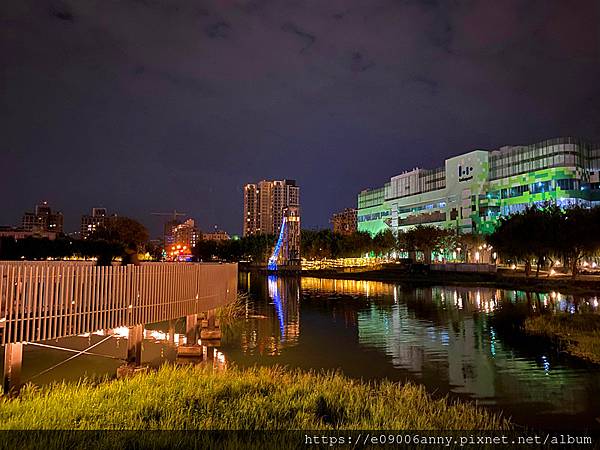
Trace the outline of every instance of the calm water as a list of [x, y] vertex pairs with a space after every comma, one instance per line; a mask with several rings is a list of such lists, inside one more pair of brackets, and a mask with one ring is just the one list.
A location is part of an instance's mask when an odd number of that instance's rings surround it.
[[474, 400], [483, 405], [501, 409], [519, 423], [546, 428], [600, 428], [600, 369], [559, 354], [548, 345], [510, 332], [503, 333], [492, 326], [490, 319], [502, 306], [518, 304], [532, 310], [543, 308], [574, 312], [581, 310], [598, 311], [598, 298], [577, 299], [559, 294], [540, 295], [504, 290], [448, 287], [404, 288], [389, 283], [308, 278], [299, 280], [270, 277], [266, 279], [245, 274], [240, 279], [240, 288], [249, 292], [253, 300], [249, 305], [250, 317], [242, 326], [238, 336], [223, 346], [222, 350], [229, 360], [243, 366], [255, 364], [282, 364], [290, 367], [340, 369], [348, 376], [366, 379], [410, 380], [425, 385], [430, 392]]
[[[600, 429], [600, 368], [580, 362], [559, 353], [539, 340], [494, 328], [491, 318], [508, 305], [516, 305], [527, 310], [599, 311], [598, 298], [574, 298], [556, 293], [539, 295], [505, 290], [449, 287], [405, 288], [388, 283], [342, 280], [280, 278], [240, 274], [240, 290], [249, 293], [244, 317], [234, 326], [226, 329], [219, 349], [205, 349], [216, 363], [242, 366], [279, 364], [298, 368], [340, 370], [351, 378], [408, 380], [425, 385], [433, 394], [473, 400], [482, 405], [501, 410], [519, 424], [552, 429]], [[112, 337], [96, 334], [44, 343], [78, 349], [106, 340], [91, 350], [103, 356], [80, 356], [44, 373], [49, 368], [74, 355], [49, 348], [27, 346], [24, 355], [23, 379], [42, 384], [61, 379], [73, 380], [84, 376], [113, 375], [120, 364], [126, 353], [126, 330], [114, 330]], [[168, 324], [157, 324], [146, 331], [143, 359], [154, 366], [175, 359], [175, 345], [182, 340], [183, 321], [178, 321], [170, 331]]]

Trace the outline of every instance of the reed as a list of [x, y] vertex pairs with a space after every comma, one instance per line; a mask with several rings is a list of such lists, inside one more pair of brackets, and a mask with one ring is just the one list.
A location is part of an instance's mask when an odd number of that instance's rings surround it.
[[239, 318], [244, 316], [246, 309], [246, 304], [248, 300], [248, 294], [244, 293], [238, 293], [236, 299], [232, 302], [216, 310], [216, 317], [220, 320], [221, 326], [226, 325], [231, 325], [236, 322]]

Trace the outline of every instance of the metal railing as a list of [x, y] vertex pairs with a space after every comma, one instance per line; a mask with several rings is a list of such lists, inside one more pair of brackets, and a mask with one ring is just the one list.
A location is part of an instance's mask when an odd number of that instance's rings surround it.
[[119, 327], [159, 322], [214, 309], [234, 301], [237, 295], [237, 264], [185, 263], [146, 263], [140, 266], [117, 266], [99, 267], [83, 263], [45, 262], [0, 262], [0, 344], [41, 341]]

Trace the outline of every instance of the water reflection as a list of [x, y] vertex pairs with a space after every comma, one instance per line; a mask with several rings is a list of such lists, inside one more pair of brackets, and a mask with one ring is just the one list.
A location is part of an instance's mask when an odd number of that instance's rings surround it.
[[[558, 293], [541, 294], [489, 288], [433, 287], [411, 288], [380, 282], [302, 278], [300, 287], [298, 279], [269, 277], [261, 282], [260, 278], [252, 278], [252, 285], [240, 282], [240, 286], [253, 294], [248, 309], [260, 311], [268, 317], [264, 322], [275, 321], [272, 327], [247, 322], [245, 332], [258, 342], [272, 342], [272, 347], [261, 352], [247, 346], [239, 353], [233, 341], [228, 342], [223, 351], [234, 362], [241, 365], [277, 363], [294, 367], [340, 369], [349, 375], [369, 379], [412, 380], [426, 385], [430, 391], [476, 400], [481, 404], [501, 408], [520, 423], [553, 428], [599, 428], [596, 418], [600, 416], [600, 370], [557, 353], [548, 343], [494, 327], [493, 318], [507, 308], [517, 307], [529, 314], [543, 312], [598, 312], [598, 298], [565, 295]], [[296, 345], [286, 345], [291, 338]], [[302, 317], [302, 334], [298, 324]]]
[[[437, 287], [417, 288], [378, 282], [271, 277], [240, 273], [239, 289], [250, 294], [245, 304], [245, 316], [236, 324], [224, 328], [220, 347], [205, 346], [199, 359], [216, 367], [264, 365], [277, 364], [305, 369], [341, 370], [348, 376], [370, 380], [385, 379], [422, 383], [431, 392], [476, 400], [493, 408], [498, 407], [520, 424], [555, 429], [600, 428], [600, 369], [563, 356], [546, 343], [498, 327], [493, 319], [512, 308], [531, 314], [542, 312], [599, 312], [598, 297], [567, 296], [556, 292], [545, 294], [487, 288]], [[35, 379], [34, 383], [41, 384], [56, 380], [76, 380], [86, 375], [113, 375], [127, 353], [127, 329], [117, 329], [48, 343], [82, 350], [110, 336], [93, 351], [113, 358], [83, 355]], [[185, 333], [185, 320], [145, 327], [142, 362], [154, 366], [170, 361], [199, 362], [189, 359], [177, 358], [177, 346], [190, 344]], [[71, 356], [57, 350], [27, 346], [24, 354], [23, 379], [27, 379]]]
[[[298, 279], [285, 279], [274, 276], [268, 276], [265, 291], [263, 283], [257, 284], [259, 298], [269, 301], [255, 302], [248, 302], [246, 306], [246, 317], [243, 323], [238, 324], [241, 348], [244, 353], [274, 356], [280, 355], [283, 349], [297, 344], [300, 333], [300, 315], [299, 311], [300, 287]], [[249, 283], [246, 288], [250, 287]]]
[[394, 290], [394, 284], [373, 281], [351, 280], [347, 280], [325, 279], [309, 277], [302, 277], [302, 291], [323, 292], [356, 296], [365, 296], [366, 298], [392, 294]]
[[[99, 330], [95, 332], [61, 339], [27, 344], [24, 348], [21, 382], [43, 385], [58, 381], [75, 381], [85, 378], [115, 377], [118, 367], [124, 364], [127, 356], [127, 342], [129, 330], [126, 326], [109, 330]], [[228, 365], [225, 356], [219, 349], [199, 340], [191, 343], [185, 333], [185, 317], [177, 321], [160, 323], [147, 325], [143, 331], [142, 364], [156, 368], [165, 363], [173, 362], [190, 364], [209, 364], [216, 368], [224, 368]], [[197, 343], [203, 352], [197, 358], [178, 358], [178, 347]], [[0, 357], [0, 367], [4, 359]]]

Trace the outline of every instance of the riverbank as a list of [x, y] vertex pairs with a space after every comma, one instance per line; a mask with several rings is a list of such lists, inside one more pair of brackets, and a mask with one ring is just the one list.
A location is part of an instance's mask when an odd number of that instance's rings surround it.
[[416, 286], [423, 286], [446, 285], [455, 286], [490, 287], [502, 289], [510, 289], [535, 292], [545, 292], [558, 291], [564, 294], [583, 295], [597, 295], [600, 291], [600, 276], [581, 276], [576, 279], [566, 276], [555, 276], [551, 277], [541, 276], [537, 279], [535, 276], [525, 277], [523, 273], [509, 270], [500, 270], [496, 273], [429, 272], [421, 273], [411, 273], [407, 270], [398, 268], [392, 265], [373, 270], [367, 270], [348, 272], [337, 270], [319, 270], [303, 271], [302, 276], [333, 279], [342, 279], [391, 282]]
[[569, 354], [600, 365], [600, 315], [596, 314], [577, 314], [561, 313], [559, 314], [545, 314], [527, 318], [523, 325], [523, 330], [529, 334], [546, 337], [558, 343], [559, 347]]
[[137, 375], [131, 378], [97, 383], [59, 384], [40, 389], [31, 386], [25, 387], [18, 399], [0, 399], [0, 429], [24, 430], [28, 429], [85, 430], [112, 429], [126, 430], [145, 429], [195, 430], [208, 429], [277, 430], [364, 429], [411, 430], [507, 430], [513, 426], [505, 419], [470, 403], [454, 402], [446, 399], [434, 400], [421, 385], [397, 384], [385, 381], [375, 384], [362, 383], [337, 374], [318, 374], [275, 368], [232, 369], [217, 371], [208, 368], [164, 366], [156, 372]]

